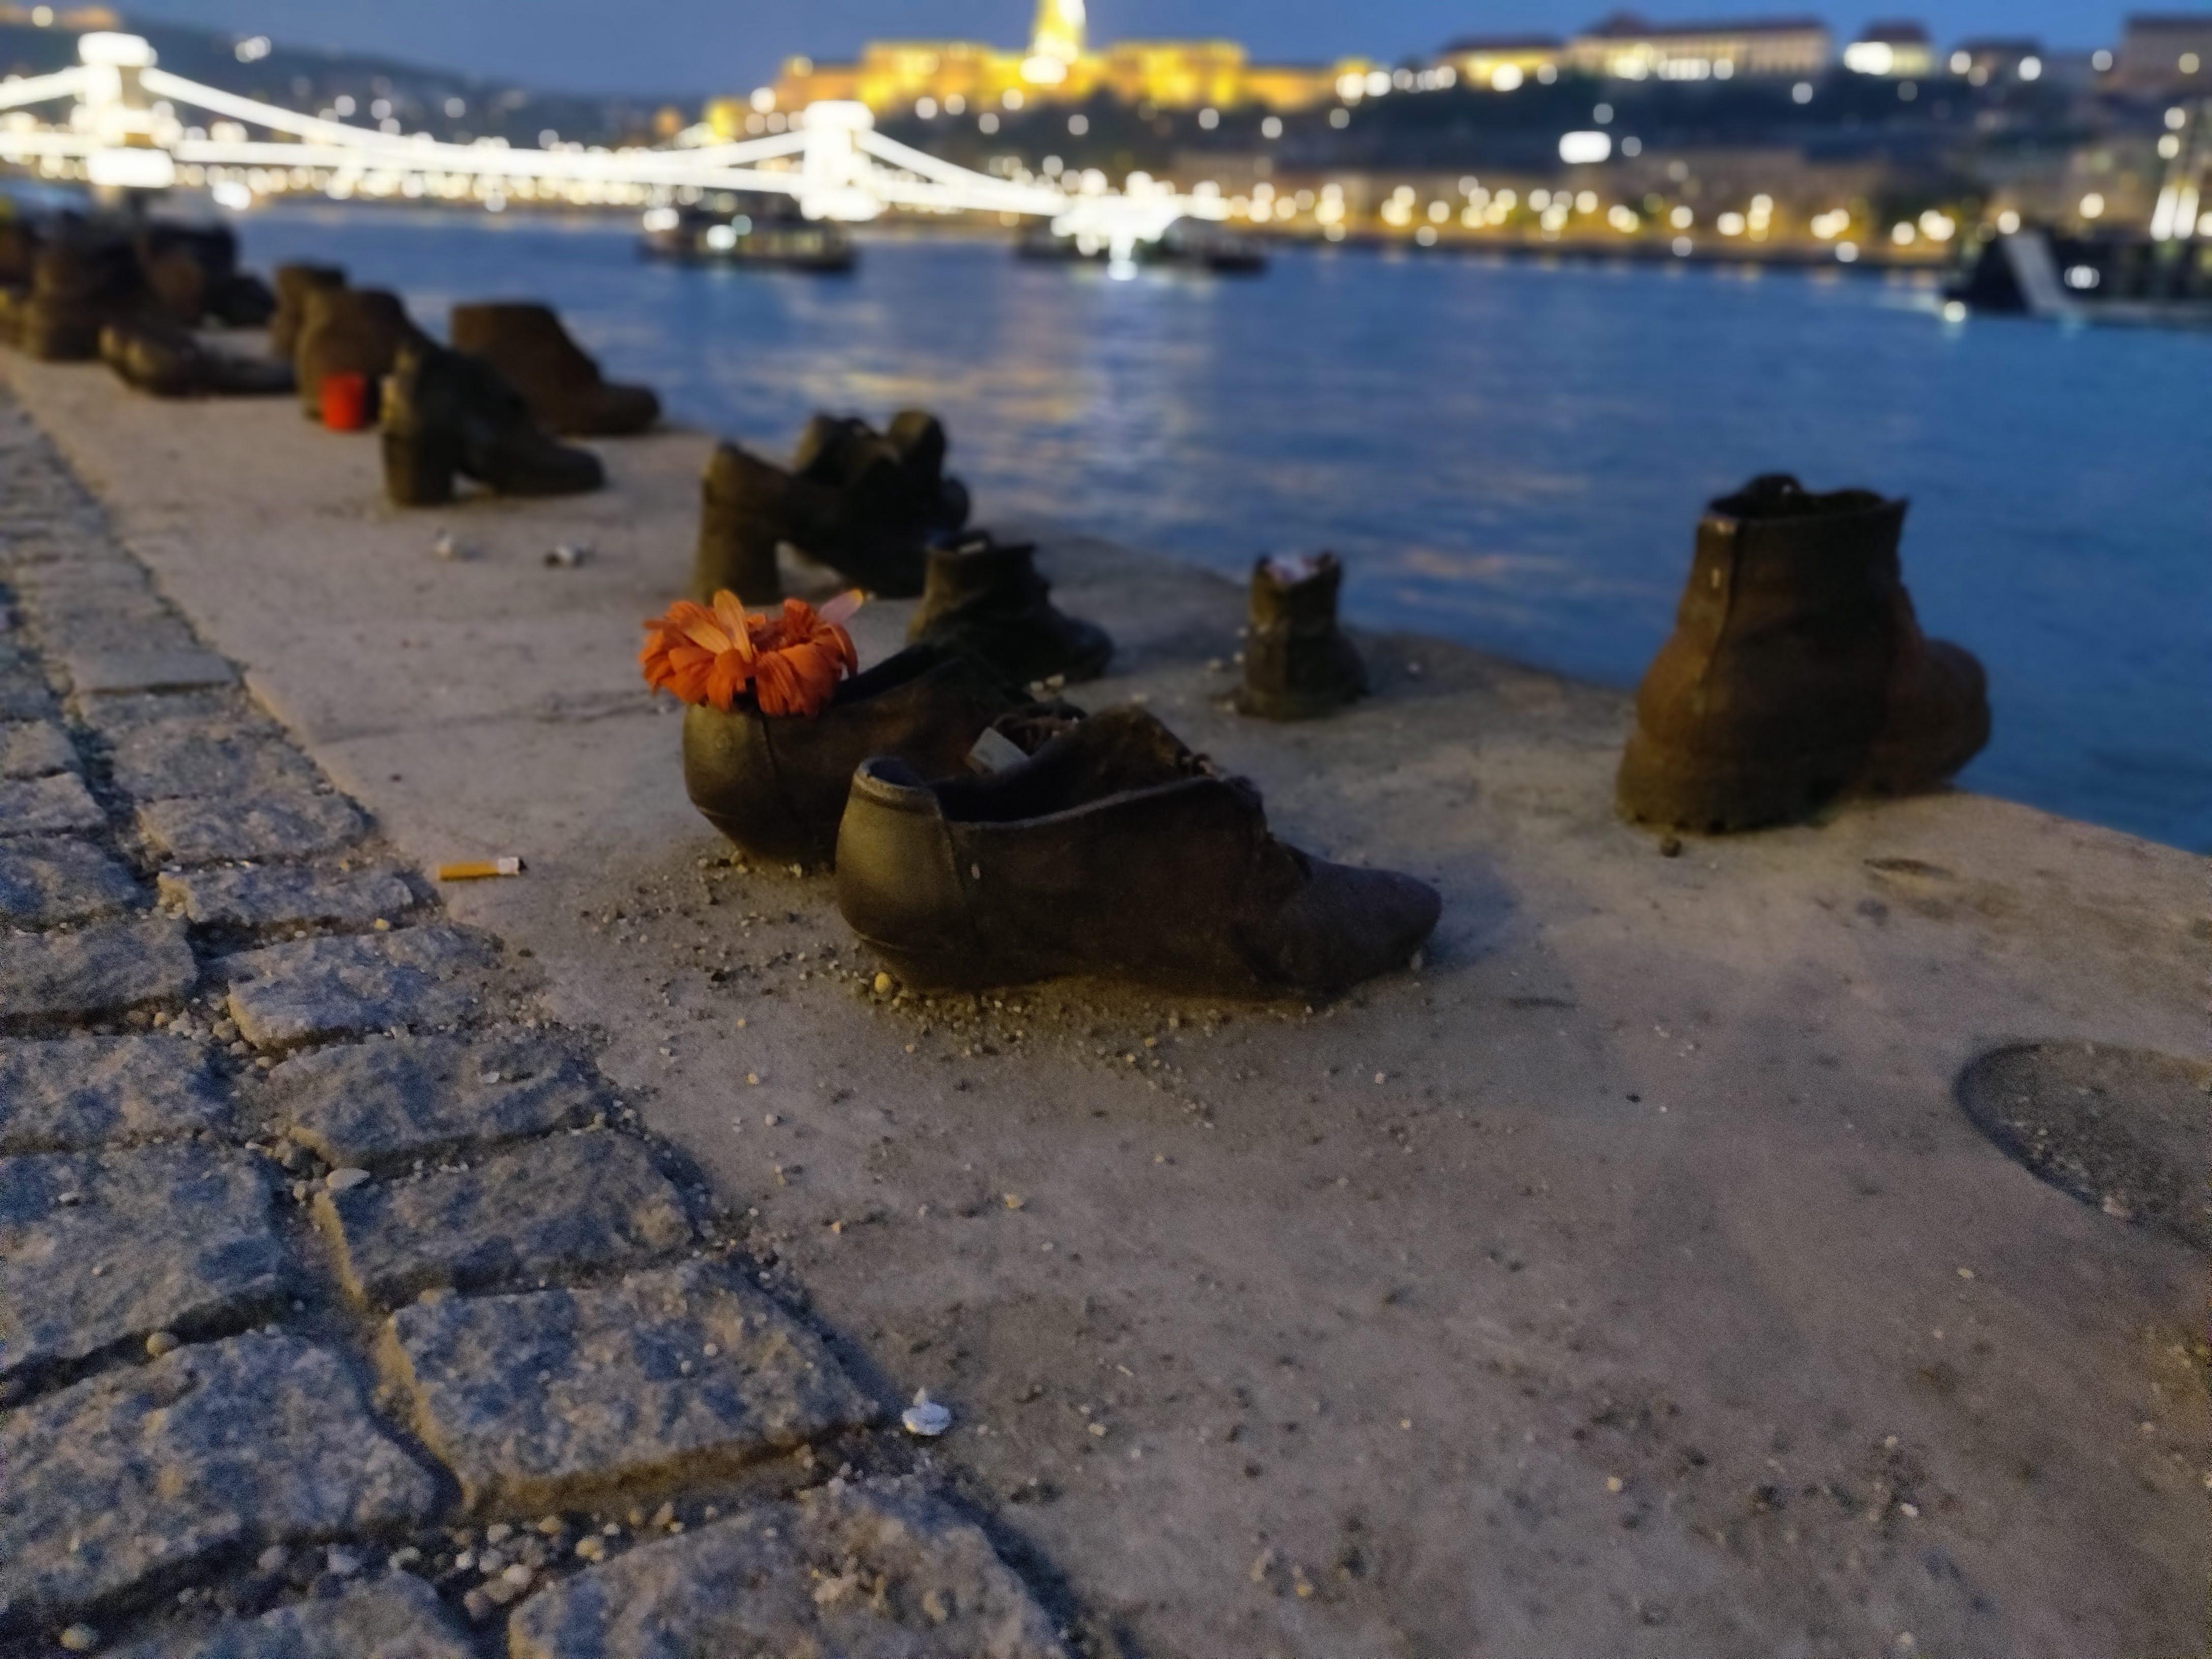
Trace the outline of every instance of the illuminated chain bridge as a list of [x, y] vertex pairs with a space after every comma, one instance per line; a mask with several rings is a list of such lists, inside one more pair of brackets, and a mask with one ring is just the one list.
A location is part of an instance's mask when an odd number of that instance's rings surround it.
[[[110, 33], [83, 35], [77, 67], [0, 84], [0, 160], [109, 191], [160, 191], [183, 185], [243, 191], [314, 189], [338, 198], [361, 194], [481, 201], [497, 207], [511, 197], [629, 204], [699, 199], [696, 192], [756, 192], [791, 197], [806, 218], [861, 223], [894, 209], [937, 213], [982, 213], [1050, 220], [1055, 231], [1127, 256], [1139, 244], [1157, 241], [1177, 219], [1225, 217], [1219, 198], [1186, 196], [1136, 177], [1127, 191], [1112, 191], [1095, 175], [1075, 191], [1046, 182], [999, 178], [953, 165], [874, 131], [871, 112], [858, 102], [818, 102], [795, 118], [792, 131], [742, 141], [632, 149], [515, 148], [496, 140], [458, 144], [311, 116], [198, 83], [160, 69], [151, 46], [140, 37]], [[65, 102], [66, 112], [41, 124], [33, 110]]]

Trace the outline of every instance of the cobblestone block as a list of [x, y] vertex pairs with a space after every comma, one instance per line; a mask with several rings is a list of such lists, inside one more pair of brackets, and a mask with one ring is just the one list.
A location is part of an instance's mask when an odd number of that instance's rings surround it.
[[232, 685], [237, 682], [236, 671], [226, 659], [192, 647], [189, 632], [179, 621], [163, 631], [177, 637], [159, 641], [159, 648], [140, 649], [101, 648], [95, 629], [91, 625], [58, 629], [56, 617], [41, 615], [42, 629], [52, 638], [58, 632], [68, 632], [63, 666], [76, 693], [83, 697]]
[[112, 744], [148, 726], [179, 721], [216, 725], [246, 732], [260, 732], [276, 739], [283, 736], [282, 728], [268, 719], [246, 693], [234, 687], [153, 694], [122, 694], [78, 699], [75, 708], [80, 720]]
[[13, 721], [37, 720], [50, 717], [57, 709], [57, 702], [52, 691], [41, 681], [27, 677], [9, 676], [0, 678], [0, 720]]
[[690, 1225], [678, 1188], [654, 1167], [641, 1142], [611, 1132], [561, 1135], [488, 1157], [471, 1168], [439, 1171], [412, 1179], [367, 1183], [315, 1199], [316, 1221], [337, 1243], [345, 1287], [358, 1298], [387, 1307], [438, 1286], [465, 1289], [543, 1279], [564, 1271], [621, 1267], [675, 1249], [692, 1240]]
[[587, 1123], [611, 1103], [596, 1073], [561, 1045], [534, 1033], [507, 1031], [473, 1040], [442, 1036], [376, 1038], [355, 1045], [336, 1046], [283, 1062], [269, 1075], [270, 1103], [285, 1133], [333, 1165], [378, 1170]]
[[31, 778], [77, 769], [78, 757], [65, 732], [55, 723], [42, 720], [0, 726], [0, 777], [11, 779]]
[[871, 1424], [877, 1413], [815, 1335], [737, 1273], [720, 1264], [691, 1262], [596, 1289], [435, 1301], [399, 1310], [390, 1322], [386, 1358], [412, 1395], [417, 1434], [460, 1477], [465, 1499], [474, 1510], [527, 1514], [586, 1505], [617, 1492], [720, 1476], [841, 1429]]
[[0, 925], [44, 927], [112, 915], [140, 905], [146, 896], [133, 874], [108, 852], [88, 842], [69, 836], [0, 840]]
[[59, 657], [75, 687], [85, 696], [235, 683], [235, 670], [203, 648], [188, 624], [152, 593], [79, 588], [58, 592], [27, 604], [45, 647]]
[[200, 973], [181, 923], [149, 919], [143, 921], [94, 924], [73, 933], [0, 937], [0, 1019], [84, 1018], [182, 998], [197, 982]]
[[0, 836], [10, 836], [103, 829], [106, 818], [77, 775], [65, 772], [48, 776], [0, 781]]
[[93, 1378], [0, 1416], [0, 1636], [66, 1623], [71, 1615], [126, 1595], [151, 1593], [190, 1577], [219, 1559], [252, 1555], [270, 1545], [307, 1543], [426, 1522], [438, 1508], [434, 1477], [386, 1435], [368, 1413], [346, 1363], [335, 1352], [294, 1337], [253, 1334], [173, 1352], [150, 1364]]
[[305, 866], [279, 865], [262, 867], [227, 867], [163, 873], [159, 878], [160, 896], [196, 924], [256, 930], [289, 926], [357, 926], [403, 917], [416, 902], [413, 891], [399, 878], [383, 871], [327, 871]]
[[257, 722], [240, 730], [222, 724], [165, 720], [145, 725], [112, 739], [110, 760], [117, 788], [141, 801], [190, 797], [288, 797], [313, 792], [320, 781], [314, 767], [301, 751]]
[[228, 1125], [229, 1106], [202, 1047], [174, 1037], [146, 1036], [0, 1043], [0, 1154], [76, 1152], [180, 1136]]
[[226, 959], [232, 982], [228, 1007], [245, 1039], [261, 1048], [277, 1048], [393, 1028], [449, 1024], [468, 1018], [477, 1004], [477, 992], [462, 975], [489, 966], [496, 956], [491, 946], [474, 937], [450, 928], [426, 927], [378, 934], [318, 939], [274, 945]]
[[937, 1499], [902, 1486], [832, 1484], [792, 1501], [750, 1508], [726, 1521], [647, 1546], [558, 1583], [524, 1603], [509, 1621], [509, 1659], [727, 1659], [735, 1655], [835, 1655], [851, 1659], [1067, 1659], [1051, 1620], [978, 1529]]
[[277, 1609], [256, 1620], [231, 1622], [204, 1636], [156, 1638], [118, 1651], [114, 1659], [475, 1659], [477, 1650], [424, 1581], [402, 1572], [341, 1596]]
[[139, 826], [161, 856], [184, 864], [301, 856], [335, 850], [358, 840], [367, 829], [366, 819], [346, 797], [299, 792], [222, 799], [165, 799], [145, 802], [137, 809]]
[[186, 1335], [256, 1317], [277, 1295], [285, 1269], [283, 1250], [271, 1221], [268, 1177], [259, 1159], [189, 1143], [112, 1153], [0, 1158], [0, 1379], [80, 1361], [161, 1330]]

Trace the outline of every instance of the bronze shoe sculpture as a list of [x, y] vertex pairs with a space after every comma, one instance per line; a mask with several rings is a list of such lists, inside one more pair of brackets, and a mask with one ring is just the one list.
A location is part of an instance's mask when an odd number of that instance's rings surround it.
[[373, 392], [393, 369], [403, 345], [429, 343], [427, 338], [412, 322], [398, 296], [386, 290], [309, 288], [305, 295], [303, 318], [293, 358], [303, 412], [309, 420], [321, 421], [323, 381], [332, 374], [352, 374], [364, 377]]
[[215, 312], [216, 298], [227, 291], [238, 276], [238, 246], [235, 234], [226, 226], [155, 222], [140, 227], [136, 239], [137, 252], [155, 312], [166, 319], [189, 327], [198, 327]]
[[858, 771], [837, 845], [837, 902], [848, 923], [909, 986], [975, 989], [1071, 975], [1095, 975], [1194, 993], [1259, 996], [1327, 994], [1407, 965], [1435, 927], [1442, 903], [1435, 890], [1410, 876], [1328, 863], [1282, 843], [1269, 832], [1260, 793], [1249, 781], [1221, 777], [1146, 712], [1124, 708], [1096, 715], [1051, 739], [1025, 761], [990, 775], [929, 781], [909, 762], [874, 758]]
[[927, 528], [914, 510], [914, 493], [896, 458], [880, 451], [844, 482], [824, 482], [822, 477], [778, 466], [732, 443], [718, 445], [703, 477], [702, 520], [690, 593], [702, 602], [723, 589], [734, 592], [749, 605], [772, 604], [781, 593], [776, 550], [784, 544], [871, 592], [890, 598], [916, 598], [925, 585]]
[[21, 312], [21, 343], [26, 353], [44, 362], [84, 362], [98, 358], [101, 331], [111, 322], [138, 315], [150, 301], [132, 243], [97, 226], [65, 221], [40, 244], [35, 256], [31, 294]]
[[1109, 635], [1097, 625], [1068, 617], [1050, 604], [1050, 585], [1036, 572], [1033, 544], [999, 544], [987, 530], [945, 538], [929, 549], [923, 601], [908, 625], [909, 641], [941, 643], [967, 651], [1017, 684], [1026, 685], [1053, 679], [1072, 683], [1095, 678], [1103, 672], [1115, 648]]
[[1701, 831], [1734, 830], [1801, 821], [1846, 794], [1923, 791], [1942, 783], [1985, 746], [1991, 726], [1983, 668], [1961, 647], [1925, 639], [1902, 580], [1898, 554], [1907, 505], [1862, 489], [1815, 495], [1787, 476], [1767, 476], [1712, 505], [1700, 522], [1693, 564], [1674, 630], [1645, 676], [1637, 696], [1637, 723], [1620, 769], [1616, 794], [1623, 813], [1635, 820]]
[[961, 772], [987, 728], [1029, 708], [1021, 694], [961, 652], [928, 644], [908, 648], [838, 685], [828, 706], [814, 715], [769, 715], [742, 703], [726, 713], [704, 703], [686, 708], [683, 743], [685, 784], [690, 800], [714, 827], [746, 853], [766, 860], [822, 865], [832, 860], [855, 769], [871, 757], [892, 756], [933, 777]]
[[299, 336], [305, 324], [307, 299], [311, 292], [343, 290], [348, 284], [346, 273], [341, 267], [305, 263], [279, 265], [273, 274], [276, 307], [268, 319], [270, 353], [289, 362], [295, 356]]
[[1235, 700], [1240, 713], [1279, 721], [1313, 719], [1334, 711], [1365, 696], [1369, 688], [1364, 664], [1338, 622], [1338, 609], [1343, 568], [1334, 555], [1326, 552], [1306, 558], [1261, 557], [1255, 565], [1251, 580], [1243, 679]]
[[881, 434], [859, 417], [816, 415], [803, 431], [794, 452], [792, 471], [798, 476], [836, 488], [849, 487], [872, 470], [888, 465], [892, 477], [880, 486], [884, 495], [896, 502], [896, 513], [914, 525], [926, 539], [960, 531], [968, 522], [971, 498], [965, 484], [945, 472], [951, 442], [940, 420], [926, 410], [901, 410]]
[[552, 308], [533, 302], [495, 302], [455, 306], [451, 317], [452, 347], [488, 361], [522, 397], [538, 423], [557, 436], [608, 437], [632, 435], [647, 430], [659, 417], [660, 402], [650, 388], [605, 381], [597, 362], [577, 346]]
[[294, 391], [293, 371], [289, 364], [265, 359], [239, 356], [209, 345], [188, 328], [153, 316], [109, 324], [101, 335], [101, 356], [125, 383], [156, 397], [176, 398], [207, 396], [283, 396]]
[[538, 428], [520, 398], [488, 362], [419, 338], [401, 346], [386, 387], [380, 428], [387, 494], [397, 506], [441, 505], [453, 499], [456, 477], [464, 474], [500, 494], [540, 496], [589, 492], [605, 484], [605, 468], [592, 452], [561, 444]]

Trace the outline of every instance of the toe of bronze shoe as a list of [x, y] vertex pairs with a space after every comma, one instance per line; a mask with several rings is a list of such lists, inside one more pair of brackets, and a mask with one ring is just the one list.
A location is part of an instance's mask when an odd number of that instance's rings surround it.
[[1309, 879], [1280, 910], [1264, 952], [1271, 969], [1286, 987], [1320, 991], [1335, 991], [1406, 967], [1433, 932], [1441, 915], [1442, 897], [1430, 884], [1400, 872], [1358, 868], [1312, 859]]

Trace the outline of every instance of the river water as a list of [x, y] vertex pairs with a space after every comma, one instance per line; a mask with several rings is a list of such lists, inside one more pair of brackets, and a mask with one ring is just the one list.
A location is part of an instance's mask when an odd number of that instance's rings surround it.
[[1331, 250], [1288, 251], [1257, 281], [1103, 271], [1020, 262], [998, 243], [946, 240], [872, 243], [851, 278], [674, 268], [638, 261], [629, 226], [330, 210], [262, 214], [241, 222], [252, 261], [325, 258], [402, 293], [434, 327], [456, 298], [545, 297], [615, 374], [655, 383], [678, 418], [778, 450], [817, 407], [882, 413], [920, 403], [944, 414], [982, 519], [1048, 519], [1241, 574], [1258, 551], [1334, 548], [1347, 557], [1351, 613], [1620, 686], [1632, 685], [1671, 624], [1701, 503], [1761, 471], [1794, 471], [1815, 488], [1863, 484], [1911, 498], [1905, 569], [1925, 625], [1978, 653], [1990, 670], [1996, 735], [1966, 785], [2197, 850], [2212, 850], [2212, 335], [2077, 330], [1991, 319], [1947, 325], [1927, 287], [1897, 279], [1524, 264]]

